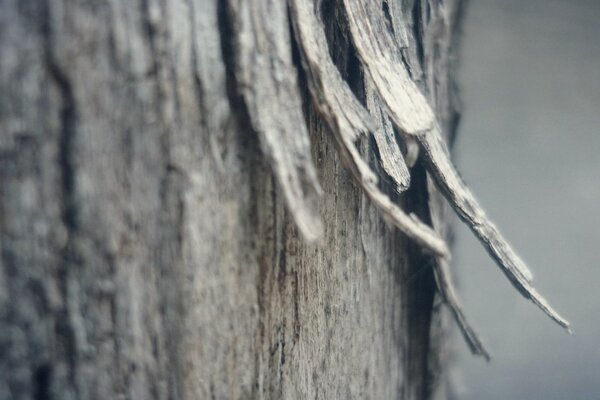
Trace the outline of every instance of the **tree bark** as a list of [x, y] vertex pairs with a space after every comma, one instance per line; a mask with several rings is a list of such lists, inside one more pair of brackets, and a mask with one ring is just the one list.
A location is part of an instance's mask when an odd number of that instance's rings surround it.
[[[151, 399], [358, 398], [441, 399], [446, 397], [447, 315], [438, 305], [431, 256], [388, 223], [347, 171], [331, 133], [311, 98], [288, 7], [283, 0], [140, 0], [136, 1], [4, 0], [0, 10], [0, 399]], [[461, 5], [459, 0], [379, 0], [385, 19], [380, 23], [393, 34], [400, 50], [396, 55], [428, 98], [450, 140], [458, 122], [456, 94], [453, 86], [454, 44]], [[394, 177], [407, 173], [386, 162], [372, 139], [362, 138], [358, 149], [379, 178], [379, 188], [407, 210], [448, 235], [446, 210], [419, 160], [410, 171], [410, 189], [398, 195]], [[382, 139], [399, 140], [363, 72], [348, 34], [347, 20], [338, 0], [318, 1], [332, 59], [355, 95], [375, 117]]]

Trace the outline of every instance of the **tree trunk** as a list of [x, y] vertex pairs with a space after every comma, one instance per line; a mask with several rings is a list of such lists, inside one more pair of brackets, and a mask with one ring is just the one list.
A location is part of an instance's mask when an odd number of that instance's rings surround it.
[[[380, 212], [358, 187], [344, 164], [330, 130], [314, 107], [288, 7], [283, 0], [140, 0], [136, 1], [4, 0], [0, 10], [0, 399], [191, 399], [318, 398], [429, 399], [446, 397], [445, 372], [447, 354], [446, 313], [439, 308], [430, 256], [383, 219]], [[380, 21], [400, 43], [398, 56], [429, 99], [446, 134], [453, 136], [458, 115], [452, 81], [454, 34], [460, 8], [458, 0], [378, 0], [386, 18]], [[318, 1], [331, 57], [359, 100], [376, 116], [381, 131], [394, 140], [393, 129], [362, 70], [348, 33], [348, 21], [338, 0]], [[446, 220], [446, 211], [430, 183], [420, 160], [412, 169], [410, 190], [397, 195], [390, 167], [383, 164], [372, 139], [362, 138], [358, 148], [379, 177], [379, 187], [405, 210], [428, 222]], [[310, 217], [315, 201], [320, 211], [314, 221]]]

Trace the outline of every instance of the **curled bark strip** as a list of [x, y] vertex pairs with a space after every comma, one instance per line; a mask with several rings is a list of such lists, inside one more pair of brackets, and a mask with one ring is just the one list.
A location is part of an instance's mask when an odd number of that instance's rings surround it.
[[529, 299], [553, 320], [570, 332], [569, 323], [554, 310], [548, 303], [531, 285], [532, 274], [523, 262], [501, 235], [495, 226], [489, 219], [471, 192], [462, 180], [450, 160], [449, 152], [441, 137], [440, 129], [437, 125], [430, 133], [419, 137], [422, 151], [427, 162], [427, 168], [439, 188], [459, 216], [470, 228], [514, 286], [523, 296]]
[[463, 311], [451, 278], [448, 262], [443, 259], [439, 258], [435, 261], [434, 274], [439, 291], [446, 304], [448, 305], [461, 332], [472, 353], [476, 355], [481, 356], [489, 362], [490, 356], [478, 335], [469, 323]]
[[348, 20], [351, 38], [359, 58], [378, 92], [393, 122], [408, 135], [421, 135], [431, 130], [435, 122], [435, 116], [426, 99], [417, 86], [412, 80], [403, 65], [395, 60], [392, 50], [397, 47], [393, 37], [384, 24], [385, 17], [378, 1], [342, 0]]
[[302, 103], [297, 82], [297, 71], [293, 64], [290, 46], [289, 23], [287, 15], [287, 8], [284, 2], [256, 0], [229, 0], [228, 12], [233, 36], [235, 64], [235, 77], [248, 113], [252, 127], [258, 133], [263, 151], [269, 157], [275, 174], [286, 199], [286, 203], [300, 231], [306, 240], [313, 241], [322, 235], [322, 227], [318, 205], [321, 190], [311, 157], [309, 136], [302, 110]]
[[342, 159], [351, 172], [356, 181], [368, 197], [391, 223], [426, 249], [439, 256], [448, 257], [449, 252], [445, 242], [428, 226], [412, 215], [408, 215], [376, 187], [377, 178], [366, 163], [360, 156], [354, 142], [360, 134], [374, 131], [374, 125], [368, 113], [355, 97], [335, 66], [329, 56], [324, 30], [315, 13], [313, 4], [304, 0], [289, 0], [293, 25], [302, 55], [303, 66], [308, 77], [310, 92], [317, 109], [329, 126], [332, 132]]

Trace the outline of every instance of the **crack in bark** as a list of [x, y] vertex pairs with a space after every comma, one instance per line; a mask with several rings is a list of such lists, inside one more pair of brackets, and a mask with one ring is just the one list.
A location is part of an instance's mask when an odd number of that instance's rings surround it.
[[73, 274], [72, 269], [76, 264], [76, 256], [73, 240], [79, 229], [76, 193], [76, 183], [74, 159], [75, 149], [75, 140], [77, 128], [77, 113], [76, 104], [71, 83], [66, 72], [60, 64], [55, 53], [54, 32], [52, 24], [51, 6], [50, 1], [44, 1], [40, 6], [41, 28], [44, 41], [43, 46], [45, 66], [51, 79], [55, 84], [59, 94], [61, 103], [60, 114], [60, 128], [58, 142], [58, 164], [60, 172], [61, 184], [62, 206], [61, 215], [63, 224], [66, 230], [66, 242], [60, 253], [60, 263], [57, 271], [59, 287], [63, 301], [62, 315], [56, 318], [56, 333], [58, 337], [63, 339], [67, 350], [64, 355], [67, 361], [69, 381], [77, 396], [80, 391], [76, 372], [78, 368], [80, 352], [82, 348], [81, 337], [83, 328], [77, 324], [74, 313], [78, 311], [73, 309]]

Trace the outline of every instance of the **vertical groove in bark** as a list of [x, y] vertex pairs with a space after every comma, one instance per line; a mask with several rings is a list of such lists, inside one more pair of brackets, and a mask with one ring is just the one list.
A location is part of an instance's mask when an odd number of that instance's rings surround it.
[[[0, 399], [54, 399], [337, 398], [386, 398], [425, 399], [439, 395], [443, 374], [440, 348], [444, 346], [442, 316], [432, 305], [436, 300], [429, 257], [383, 220], [379, 211], [355, 184], [339, 156], [331, 134], [311, 101], [297, 52], [294, 58], [287, 8], [271, 0], [234, 1], [156, 0], [75, 2], [67, 0], [37, 2], [10, 0], [0, 3]], [[432, 30], [432, 21], [422, 20], [415, 36], [412, 7], [438, 7], [441, 1], [382, 1], [388, 25], [413, 76], [421, 76], [446, 124], [451, 107], [447, 58], [450, 48], [442, 46], [433, 58], [436, 40], [449, 40], [450, 33]], [[357, 152], [379, 177], [378, 190], [430, 222], [427, 183], [418, 163], [409, 192], [399, 194], [406, 170], [379, 163], [383, 146], [396, 138], [389, 123], [377, 121], [385, 136], [370, 142], [365, 138], [356, 143]], [[338, 1], [326, 0], [320, 3], [330, 55], [343, 78], [366, 109], [381, 116], [381, 105], [364, 86], [364, 75], [347, 35], [347, 22]], [[305, 244], [295, 223], [298, 212], [311, 214], [310, 233], [316, 216], [324, 223], [320, 243]], [[284, 137], [295, 153], [288, 159], [287, 146], [267, 162], [262, 153], [266, 141]], [[306, 197], [291, 209], [285, 182], [289, 178]], [[230, 8], [245, 9], [237, 18], [261, 17], [240, 34]], [[275, 91], [283, 81], [287, 91], [255, 97], [252, 90], [265, 90], [264, 81]], [[247, 59], [241, 72], [240, 57], [262, 57], [270, 72]], [[265, 136], [264, 121], [282, 125]], [[273, 26], [285, 34], [270, 41]], [[299, 129], [284, 125], [289, 114]], [[316, 198], [318, 180], [323, 188], [322, 198]], [[443, 2], [451, 11], [456, 7], [454, 0]], [[278, 100], [295, 97], [287, 106]], [[281, 113], [269, 116], [267, 106]], [[255, 82], [247, 71], [258, 74]]]

